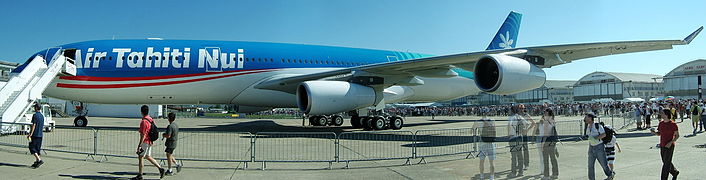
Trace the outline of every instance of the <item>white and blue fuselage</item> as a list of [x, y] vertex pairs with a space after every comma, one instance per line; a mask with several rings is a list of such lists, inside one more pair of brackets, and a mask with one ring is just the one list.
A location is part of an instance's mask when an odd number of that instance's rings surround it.
[[[403, 52], [354, 48], [294, 44], [255, 42], [145, 39], [147, 40], [103, 40], [74, 43], [60, 46], [65, 55], [74, 59], [78, 75], [57, 77], [45, 92], [47, 96], [84, 102], [111, 104], [232, 104], [244, 106], [271, 107], [297, 107], [295, 94], [271, 90], [252, 88], [259, 82], [276, 77], [314, 73], [371, 64], [427, 57], [432, 55]], [[387, 103], [406, 101], [424, 102], [448, 100], [480, 92], [472, 79], [472, 73], [459, 69], [454, 69], [460, 76], [449, 78], [424, 78], [424, 84], [415, 86], [392, 86], [387, 89], [396, 93], [386, 94]], [[52, 54], [60, 48], [54, 48], [36, 53], [34, 56]], [[14, 71], [22, 71], [22, 67]]]

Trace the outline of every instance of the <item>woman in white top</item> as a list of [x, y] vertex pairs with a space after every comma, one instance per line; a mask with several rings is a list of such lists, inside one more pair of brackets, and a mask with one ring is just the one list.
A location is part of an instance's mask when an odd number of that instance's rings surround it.
[[[558, 135], [555, 128], [556, 123], [555, 123], [553, 110], [549, 109], [546, 109], [543, 116], [538, 125], [539, 130], [542, 135], [541, 147], [541, 157], [543, 177], [545, 179], [551, 178], [555, 179], [558, 178], [558, 164], [557, 159], [559, 154], [556, 148], [556, 144], [558, 141]], [[549, 164], [551, 161], [552, 171], [551, 177], [549, 175]]]

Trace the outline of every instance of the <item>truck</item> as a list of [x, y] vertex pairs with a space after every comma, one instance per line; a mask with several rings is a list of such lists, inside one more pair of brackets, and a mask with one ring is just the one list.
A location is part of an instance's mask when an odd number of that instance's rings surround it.
[[[30, 108], [20, 119], [18, 122], [9, 123], [5, 122], [2, 122], [0, 130], [0, 134], [24, 133], [30, 133], [32, 125], [32, 117], [35, 112], [33, 108]], [[50, 132], [54, 130], [56, 126], [56, 124], [52, 117], [50, 106], [46, 104], [42, 104], [40, 112], [44, 115], [44, 127], [43, 131]]]

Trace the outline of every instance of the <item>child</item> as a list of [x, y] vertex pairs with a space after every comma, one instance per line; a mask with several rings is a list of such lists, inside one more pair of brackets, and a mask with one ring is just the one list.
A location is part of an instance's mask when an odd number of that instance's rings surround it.
[[[606, 154], [608, 163], [608, 165], [613, 173], [614, 176], [615, 174], [614, 164], [615, 158], [615, 147], [619, 148], [618, 149], [618, 152], [621, 152], [621, 149], [618, 143], [617, 144], [617, 139], [615, 135], [613, 133], [611, 141], [605, 145]], [[607, 128], [613, 128], [608, 125], [604, 126]]]

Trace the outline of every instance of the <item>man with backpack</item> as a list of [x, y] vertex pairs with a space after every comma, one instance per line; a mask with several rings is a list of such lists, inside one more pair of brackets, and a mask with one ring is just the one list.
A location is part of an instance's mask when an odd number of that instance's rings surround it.
[[143, 117], [141, 121], [139, 130], [140, 138], [136, 153], [138, 154], [138, 166], [139, 168], [138, 175], [131, 179], [139, 180], [143, 179], [142, 175], [143, 173], [144, 163], [143, 161], [145, 158], [156, 167], [159, 169], [160, 179], [164, 177], [165, 173], [165, 169], [161, 168], [161, 166], [151, 157], [151, 153], [153, 142], [159, 138], [159, 133], [156, 125], [153, 119], [149, 115], [149, 108], [146, 104], [141, 107], [141, 113]]
[[607, 158], [605, 150], [605, 145], [602, 140], [602, 139], [606, 137], [606, 133], [605, 128], [598, 123], [595, 123], [594, 120], [597, 116], [591, 113], [585, 115], [584, 121], [587, 125], [585, 131], [588, 136], [589, 147], [588, 150], [588, 178], [591, 180], [595, 180], [595, 161], [597, 160], [602, 167], [604, 172], [607, 177], [606, 180], [613, 180], [613, 173], [610, 169], [607, 164]]

